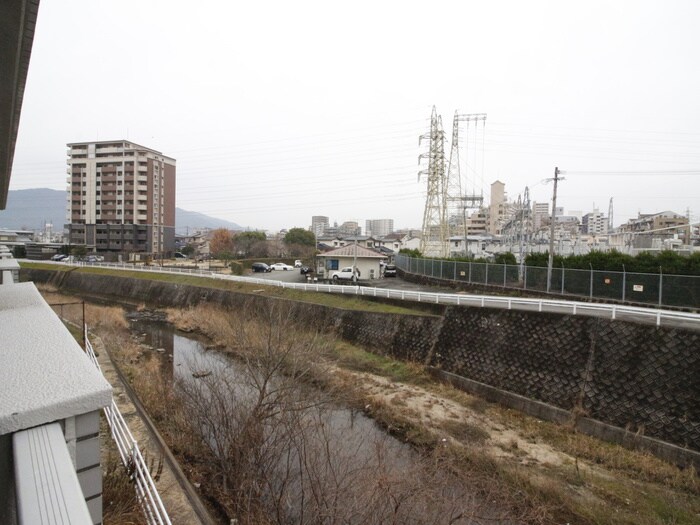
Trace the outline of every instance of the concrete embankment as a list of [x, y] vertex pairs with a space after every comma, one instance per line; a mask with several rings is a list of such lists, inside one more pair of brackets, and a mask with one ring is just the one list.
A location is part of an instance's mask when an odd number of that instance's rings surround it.
[[[608, 440], [645, 448], [674, 463], [700, 465], [700, 336], [697, 332], [585, 317], [481, 308], [447, 307], [441, 315], [408, 315], [348, 310], [304, 302], [293, 302], [292, 316], [308, 326], [336, 331], [342, 338], [382, 353], [427, 364], [440, 376], [467, 390], [542, 418], [574, 424], [580, 430]], [[73, 271], [67, 272], [27, 269], [21, 272], [25, 279], [51, 284], [64, 291], [163, 307], [189, 307], [204, 303], [219, 305], [226, 308], [244, 308], [253, 304], [263, 306], [286, 300], [275, 297], [159, 281]]]

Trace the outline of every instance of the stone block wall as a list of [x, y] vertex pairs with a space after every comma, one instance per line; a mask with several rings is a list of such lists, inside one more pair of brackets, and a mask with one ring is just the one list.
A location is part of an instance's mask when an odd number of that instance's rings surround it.
[[542, 313], [468, 308], [450, 308], [446, 313], [442, 328], [429, 364], [451, 373], [571, 411], [576, 411], [591, 418], [644, 435], [700, 451], [700, 333], [594, 318]]

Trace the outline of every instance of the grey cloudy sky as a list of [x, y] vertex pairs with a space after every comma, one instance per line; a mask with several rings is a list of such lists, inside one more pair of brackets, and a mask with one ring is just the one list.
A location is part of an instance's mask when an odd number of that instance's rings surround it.
[[557, 166], [568, 172], [560, 188], [559, 203], [568, 210], [590, 211], [594, 204], [607, 214], [608, 200], [614, 196], [616, 225], [641, 212], [672, 210], [700, 217], [700, 1], [566, 1], [413, 2], [409, 1], [297, 2], [42, 0], [16, 150], [11, 189], [39, 187], [65, 189], [65, 143], [126, 138], [178, 159], [177, 206], [265, 229], [310, 225], [311, 215], [327, 215], [334, 221], [394, 218], [396, 227], [421, 227], [426, 185], [417, 181], [418, 136], [428, 130], [431, 107], [435, 104], [449, 135], [453, 111], [487, 113], [483, 178], [485, 195], [494, 179], [503, 181], [511, 198], [529, 186], [533, 201], [551, 199], [551, 186], [541, 183]]

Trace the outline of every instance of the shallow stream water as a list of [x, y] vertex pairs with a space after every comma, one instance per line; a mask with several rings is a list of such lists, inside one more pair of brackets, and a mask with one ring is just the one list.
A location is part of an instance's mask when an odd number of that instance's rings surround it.
[[[285, 450], [277, 449], [264, 490], [279, 514], [281, 506], [287, 523], [330, 523], [340, 518], [340, 523], [480, 523], [473, 516], [489, 516], [489, 523], [510, 523], [494, 502], [486, 502], [474, 496], [474, 491], [446, 472], [430, 464], [410, 446], [389, 435], [372, 420], [361, 412], [340, 406], [337, 401], [329, 402], [324, 394], [305, 386], [305, 400], [309, 394], [321, 402], [296, 420], [293, 432], [271, 427], [266, 430], [265, 441], [270, 441], [268, 434], [289, 437], [291, 446]], [[255, 397], [254, 381], [243, 363], [216, 349], [208, 349], [205, 341], [194, 335], [177, 331], [168, 323], [137, 318], [132, 319], [131, 327], [146, 351], [153, 352], [160, 357], [162, 373], [182, 388], [204, 392], [203, 398], [217, 396], [201, 385], [213, 385], [213, 378], [222, 378], [226, 382], [228, 402], [243, 407]], [[221, 447], [216, 429], [206, 431], [212, 448]], [[359, 505], [359, 509], [350, 512], [342, 506]], [[208, 410], [206, 401], [200, 405], [200, 410]], [[311, 503], [313, 511], [305, 510]], [[319, 486], [324, 493], [319, 495]]]

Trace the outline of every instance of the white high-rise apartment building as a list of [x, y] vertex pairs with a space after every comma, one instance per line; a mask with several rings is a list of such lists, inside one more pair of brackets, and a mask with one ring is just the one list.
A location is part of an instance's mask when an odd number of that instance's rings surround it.
[[596, 208], [594, 211], [584, 215], [582, 219], [582, 229], [583, 233], [594, 235], [604, 235], [608, 233], [608, 219]]
[[533, 202], [533, 225], [535, 230], [539, 230], [545, 223], [549, 221], [550, 217], [549, 210], [549, 202]]
[[329, 226], [329, 218], [326, 216], [312, 216], [312, 223], [310, 229], [316, 236], [321, 236], [324, 232]]
[[390, 234], [394, 231], [394, 223], [393, 219], [375, 219], [373, 220], [366, 220], [365, 235], [376, 237], [383, 237]]
[[67, 216], [70, 244], [85, 244], [89, 250], [127, 254], [137, 252], [159, 255], [174, 251], [176, 173], [176, 161], [159, 152], [128, 141], [115, 141], [87, 142], [68, 144], [68, 195]]

